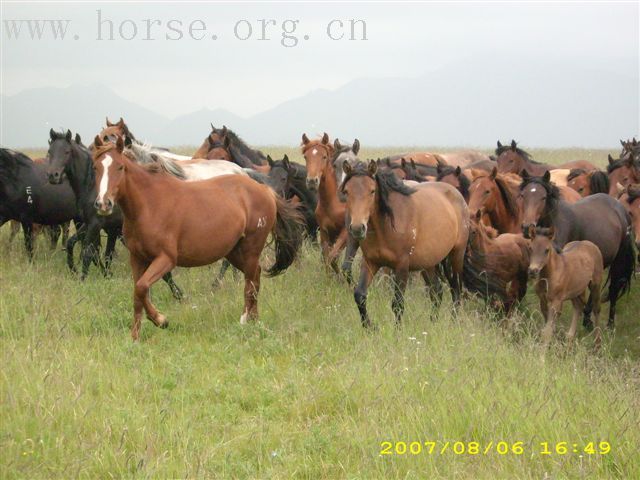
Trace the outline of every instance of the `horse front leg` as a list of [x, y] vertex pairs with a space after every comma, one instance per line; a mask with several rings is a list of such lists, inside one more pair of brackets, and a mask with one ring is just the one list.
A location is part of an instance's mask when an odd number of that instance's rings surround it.
[[344, 228], [340, 233], [330, 250], [328, 254], [327, 260], [332, 269], [335, 273], [339, 273], [337, 261], [340, 254], [343, 249], [344, 249], [348, 239], [350, 236], [346, 228]]
[[[135, 284], [134, 289], [134, 322], [132, 328], [132, 337], [134, 341], [139, 339], [139, 334], [141, 323], [142, 306], [144, 309], [148, 319], [152, 321], [157, 327], [164, 328], [168, 328], [168, 322], [165, 316], [160, 313], [153, 304], [150, 299], [149, 292], [152, 285], [175, 267], [175, 263], [167, 255], [161, 255], [157, 257], [145, 268], [145, 263], [133, 255], [131, 255]], [[135, 275], [140, 275], [136, 281]]]
[[82, 265], [81, 280], [84, 281], [88, 274], [90, 265], [97, 255], [99, 255], [98, 251], [100, 228], [95, 223], [91, 223], [87, 228], [86, 234], [82, 246]]
[[371, 264], [364, 259], [363, 260], [361, 265], [359, 282], [354, 291], [354, 298], [360, 314], [362, 326], [366, 328], [373, 326], [369, 318], [366, 305], [368, 288], [375, 274], [379, 268], [377, 265]]
[[392, 310], [395, 316], [396, 325], [399, 327], [405, 306], [404, 301], [404, 294], [406, 287], [409, 273], [408, 266], [403, 266], [396, 269], [394, 273], [394, 294], [392, 302]]
[[116, 242], [118, 237], [117, 233], [108, 232], [107, 242], [105, 250], [104, 262], [103, 267], [103, 274], [106, 278], [111, 275], [110, 268], [112, 263], [115, 247]]
[[561, 310], [562, 302], [552, 302], [546, 309], [546, 323], [541, 333], [544, 348], [548, 348], [554, 334], [556, 318], [558, 314]]
[[359, 243], [352, 235], [348, 235], [347, 240], [346, 250], [344, 260], [341, 267], [342, 272], [346, 279], [349, 285], [351, 285], [353, 280], [352, 275], [352, 268], [353, 260], [356, 254], [359, 247]]
[[33, 226], [32, 222], [28, 221], [22, 221], [21, 224], [23, 229], [24, 235], [25, 247], [28, 255], [29, 261], [32, 261], [34, 252], [33, 249]]

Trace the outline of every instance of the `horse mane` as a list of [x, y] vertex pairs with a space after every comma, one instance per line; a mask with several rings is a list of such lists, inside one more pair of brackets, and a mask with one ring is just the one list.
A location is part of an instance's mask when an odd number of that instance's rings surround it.
[[591, 194], [600, 193], [608, 193], [610, 188], [610, 183], [608, 175], [605, 172], [598, 170], [591, 172], [590, 179], [590, 188]]
[[152, 173], [164, 172], [182, 180], [186, 180], [186, 174], [183, 168], [174, 160], [164, 155], [160, 152], [152, 148], [149, 144], [145, 143], [141, 144], [134, 143], [124, 150], [124, 154], [134, 162], [142, 166], [148, 171]]
[[607, 165], [607, 173], [611, 173], [615, 170], [624, 166], [627, 166], [631, 161], [631, 166], [634, 168], [640, 169], [640, 162], [633, 159], [627, 158], [620, 158]]
[[[254, 164], [261, 165], [265, 163], [266, 157], [261, 151], [253, 149], [233, 131], [227, 128], [225, 135], [229, 138], [231, 146], [236, 148], [242, 155], [246, 157]], [[221, 129], [215, 129], [215, 133], [222, 135], [224, 131]]]
[[577, 177], [586, 173], [588, 171], [582, 168], [573, 168], [573, 170], [572, 168], [567, 176], [567, 181], [570, 181]]
[[507, 178], [502, 175], [497, 175], [494, 179], [504, 203], [508, 213], [511, 217], [516, 218], [519, 213], [518, 205], [516, 200], [511, 192], [507, 183]]
[[537, 161], [532, 158], [531, 154], [521, 148], [516, 146], [514, 150], [510, 144], [506, 144], [508, 145], [503, 145], [495, 149], [495, 154], [497, 158], [503, 153], [508, 151], [513, 150], [532, 164], [543, 165], [543, 163]]
[[[466, 200], [469, 198], [469, 188], [471, 183], [469, 179], [463, 171], [458, 176], [460, 183], [460, 192]], [[450, 166], [442, 166], [438, 171], [436, 181], [440, 181], [446, 176], [451, 174], [455, 175], [456, 167]]]
[[[378, 170], [372, 178], [376, 181], [377, 189], [378, 207], [382, 216], [389, 217], [392, 227], [395, 228], [393, 210], [389, 201], [389, 196], [391, 192], [395, 192], [404, 196], [409, 196], [416, 192], [416, 189], [406, 185], [390, 170]], [[352, 177], [363, 176], [371, 176], [368, 169], [368, 163], [359, 161], [353, 167], [351, 173], [348, 174], [339, 189], [343, 194], [345, 186]]]
[[[473, 247], [472, 237], [470, 234], [468, 242], [467, 250], [464, 257], [463, 265], [462, 280], [466, 289], [477, 294], [484, 299], [496, 298], [504, 302], [508, 299], [507, 288], [507, 283], [487, 270], [487, 255], [483, 252]], [[477, 224], [475, 227], [472, 221], [472, 228], [476, 229], [478, 235], [486, 235]]]

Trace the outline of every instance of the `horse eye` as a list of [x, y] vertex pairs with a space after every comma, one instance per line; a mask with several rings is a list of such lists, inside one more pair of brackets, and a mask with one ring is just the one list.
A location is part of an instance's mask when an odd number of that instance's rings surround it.
[[548, 254], [550, 250], [551, 249], [547, 248], [545, 250], [545, 254]]
[[485, 194], [486, 195], [490, 194], [490, 190], [487, 190], [484, 192]]
[[374, 195], [375, 194], [375, 190], [371, 190], [370, 193], [370, 195]]
[[118, 170], [120, 171], [124, 170], [124, 166], [122, 165], [120, 166], [119, 166]]
[[580, 187], [578, 190], [578, 192], [582, 193], [584, 191], [584, 187]]

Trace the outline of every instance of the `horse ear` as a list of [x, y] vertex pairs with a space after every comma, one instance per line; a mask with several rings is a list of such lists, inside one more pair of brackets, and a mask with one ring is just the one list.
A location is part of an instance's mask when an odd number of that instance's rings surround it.
[[391, 161], [389, 157], [386, 157], [386, 164], [388, 168], [391, 168], [392, 164], [391, 166]]
[[72, 138], [72, 132], [69, 130], [67, 130], [66, 135], [66, 137], [65, 137], [68, 142], [71, 142]]
[[49, 132], [50, 136], [50, 139], [53, 140], [56, 138], [55, 132], [52, 127]]
[[121, 116], [118, 122], [118, 125], [122, 127], [126, 126], [125, 125], [125, 123], [122, 117]]
[[609, 164], [613, 164], [615, 161], [611, 155], [612, 154], [608, 154], [608, 162]]
[[216, 129], [215, 128], [213, 124], [214, 123], [210, 123], [211, 128], [212, 132], [215, 132]]
[[410, 163], [412, 167], [412, 168], [416, 169], [416, 165], [414, 160], [412, 159], [410, 159]]
[[82, 143], [81, 137], [80, 137], [79, 133], [76, 133], [74, 140], [76, 144], [77, 144], [81, 145]]
[[634, 166], [634, 159], [633, 155], [629, 155], [625, 163], [626, 163], [628, 167], [633, 168]]
[[309, 143], [309, 140], [306, 134], [307, 133], [303, 133], [302, 138], [302, 143], [306, 145], [307, 144]]
[[622, 147], [625, 148], [626, 148], [626, 142], [622, 139], [619, 140]]
[[455, 174], [458, 178], [461, 174], [461, 167], [459, 166], [457, 166], [455, 172]]
[[377, 172], [377, 165], [375, 161], [374, 160], [370, 160], [368, 167], [368, 173], [372, 176], [374, 176]]
[[521, 176], [523, 179], [527, 179], [529, 178], [529, 174], [527, 170], [525, 169], [524, 168], [521, 172]]
[[342, 166], [343, 170], [343, 171], [347, 176], [351, 175], [353, 170], [351, 165], [348, 161], [344, 161]]
[[500, 149], [503, 147], [503, 146], [499, 140], [497, 142], [497, 148]]
[[341, 148], [341, 145], [338, 138], [337, 137], [334, 141], [334, 147], [337, 151], [338, 150]]
[[356, 138], [354, 141], [352, 148], [353, 153], [356, 155], [357, 155], [360, 149], [360, 143], [358, 139]]
[[274, 162], [270, 155], [267, 155], [267, 160], [268, 164], [272, 169], [274, 166]]
[[550, 171], [548, 170], [544, 173], [543, 177], [543, 181], [549, 183], [551, 178], [550, 175]]
[[513, 138], [511, 144], [511, 149], [512, 151], [516, 151], [517, 145], [516, 141]]
[[99, 135], [96, 135], [95, 139], [94, 140], [94, 145], [97, 147], [102, 146], [104, 145]]
[[491, 172], [490, 176], [491, 180], [494, 180], [497, 176], [498, 170], [497, 172], [497, 167], [494, 166]]
[[131, 147], [132, 143], [132, 139], [128, 136], [125, 136], [123, 142], [125, 147]]
[[119, 135], [116, 144], [117, 151], [120, 153], [122, 153], [124, 149], [124, 141], [122, 137], [120, 136]]
[[223, 125], [222, 132], [220, 133], [224, 136], [226, 136], [226, 135], [228, 131], [227, 127], [225, 126], [227, 125]]
[[285, 154], [282, 161], [284, 166], [287, 170], [290, 170], [291, 166], [288, 156], [288, 155]]
[[107, 115], [106, 119], [106, 123], [107, 127], [108, 127], [115, 125], [111, 123]]
[[326, 144], [325, 145], [329, 143], [329, 137], [327, 133], [325, 132], [323, 135], [322, 140], [322, 144]]
[[402, 157], [401, 160], [401, 166], [403, 169], [406, 168], [406, 161], [404, 157]]

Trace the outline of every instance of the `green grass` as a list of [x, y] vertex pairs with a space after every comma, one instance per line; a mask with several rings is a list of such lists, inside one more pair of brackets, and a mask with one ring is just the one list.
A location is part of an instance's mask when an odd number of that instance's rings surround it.
[[[568, 352], [561, 339], [568, 322], [568, 305], [552, 350], [544, 353], [536, 336], [542, 324], [535, 297], [528, 296], [513, 330], [506, 333], [481, 303], [470, 299], [455, 314], [448, 299], [430, 322], [431, 306], [417, 278], [411, 280], [407, 293], [407, 310], [402, 328], [393, 327], [390, 281], [379, 275], [370, 290], [370, 311], [380, 330], [366, 333], [361, 327], [350, 289], [321, 268], [318, 251], [307, 245], [295, 265], [282, 276], [262, 281], [259, 323], [240, 327], [242, 281], [229, 275], [220, 290], [210, 289], [218, 266], [176, 270], [175, 279], [189, 296], [178, 304], [162, 281], [153, 288], [153, 300], [171, 322], [166, 331], [144, 322], [140, 344], [130, 342], [132, 288], [125, 249], [119, 244], [112, 278], [103, 279], [94, 267], [84, 284], [67, 272], [62, 251], [50, 252], [43, 237], [38, 240], [35, 263], [28, 264], [21, 241], [9, 245], [7, 225], [0, 230], [0, 347], [2, 362], [0, 417], [0, 477], [4, 478], [178, 478], [502, 478], [640, 478], [640, 333], [637, 314], [640, 304], [638, 284], [619, 304], [617, 330], [606, 333], [603, 352], [593, 354], [591, 336], [582, 331], [576, 348]], [[584, 444], [608, 440], [613, 448], [608, 455], [540, 455], [540, 442]], [[382, 441], [437, 441], [437, 452], [414, 455], [379, 455]], [[492, 453], [475, 455], [438, 454], [446, 441], [479, 442], [481, 450], [493, 441]], [[494, 449], [498, 441], [523, 442], [524, 454], [498, 455]], [[549, 150], [549, 158], [569, 158]], [[279, 155], [286, 149], [264, 149]]]

